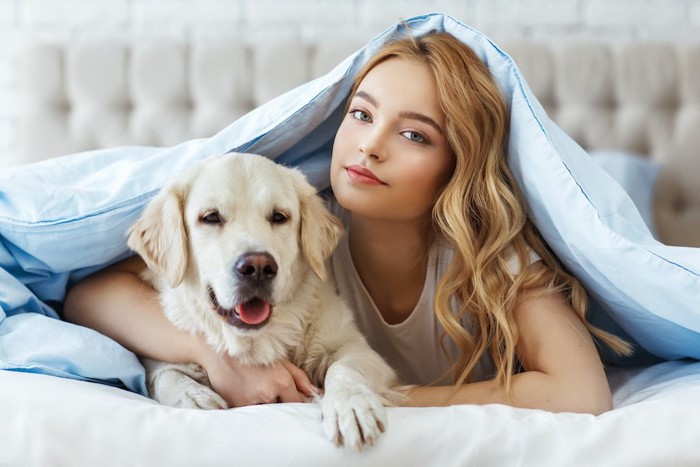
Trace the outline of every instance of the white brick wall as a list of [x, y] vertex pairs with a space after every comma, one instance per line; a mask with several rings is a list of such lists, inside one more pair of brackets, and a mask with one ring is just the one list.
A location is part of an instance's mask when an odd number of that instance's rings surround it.
[[681, 0], [646, 0], [641, 2], [637, 0], [616, 0], [612, 2], [608, 0], [589, 0], [584, 4], [583, 19], [588, 26], [627, 27], [632, 29], [643, 25], [647, 27], [683, 26], [687, 12], [688, 2]]
[[19, 24], [30, 28], [47, 27], [78, 27], [92, 23], [98, 23], [113, 24], [119, 22], [126, 23], [129, 10], [129, 0], [1, 0], [5, 2], [14, 1], [19, 15]]
[[502, 27], [527, 28], [549, 27], [553, 26], [565, 28], [572, 28], [578, 25], [580, 20], [579, 7], [579, 2], [570, 0], [520, 0], [516, 2], [509, 0], [492, 0], [478, 3], [478, 19], [485, 25], [493, 25]]
[[17, 72], [21, 63], [20, 51], [25, 40], [65, 41], [78, 38], [108, 36], [131, 38], [158, 35], [164, 35], [188, 38], [217, 35], [249, 37], [276, 35], [311, 38], [328, 34], [347, 34], [369, 39], [397, 20], [432, 11], [442, 11], [485, 32], [497, 41], [502, 38], [559, 38], [567, 36], [619, 39], [659, 38], [681, 41], [700, 41], [700, 0], [433, 0], [429, 2], [425, 0], [0, 0], [0, 139], [0, 168], [11, 160], [16, 146], [17, 117], [19, 113], [18, 83]]
[[356, 2], [359, 15], [360, 24], [364, 27], [374, 29], [378, 34], [384, 28], [409, 17], [432, 12], [445, 12], [466, 23], [471, 23], [470, 18], [473, 18], [474, 0], [434, 0], [430, 1], [420, 0], [361, 0]]

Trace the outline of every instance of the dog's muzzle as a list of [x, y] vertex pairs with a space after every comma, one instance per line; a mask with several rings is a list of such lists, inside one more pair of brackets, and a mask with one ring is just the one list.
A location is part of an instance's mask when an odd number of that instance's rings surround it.
[[278, 270], [277, 263], [271, 255], [265, 252], [250, 252], [240, 256], [234, 265], [234, 275], [236, 279], [236, 295], [244, 299], [229, 310], [221, 306], [213, 289], [209, 286], [209, 296], [218, 314], [224, 318], [229, 324], [241, 329], [257, 329], [266, 325], [270, 318], [272, 311], [272, 306], [267, 297], [271, 297], [272, 284]]

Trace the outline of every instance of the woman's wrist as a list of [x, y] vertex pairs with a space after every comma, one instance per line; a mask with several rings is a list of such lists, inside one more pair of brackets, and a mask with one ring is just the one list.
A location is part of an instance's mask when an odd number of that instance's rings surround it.
[[215, 349], [208, 343], [205, 337], [198, 333], [190, 334], [188, 355], [189, 353], [191, 360], [206, 369], [211, 363], [213, 358], [215, 358], [219, 356]]
[[192, 357], [192, 362], [196, 363], [202, 367], [208, 374], [212, 372], [230, 374], [231, 369], [236, 373], [238, 367], [236, 359], [218, 351], [208, 342], [205, 337], [200, 334], [192, 334], [192, 338], [190, 341], [190, 353]]

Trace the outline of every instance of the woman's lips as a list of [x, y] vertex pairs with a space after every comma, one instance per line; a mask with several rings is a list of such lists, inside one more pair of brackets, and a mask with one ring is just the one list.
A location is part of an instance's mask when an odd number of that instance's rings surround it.
[[375, 175], [371, 171], [365, 167], [360, 165], [352, 165], [346, 167], [346, 172], [349, 178], [354, 182], [369, 185], [385, 185], [385, 183]]

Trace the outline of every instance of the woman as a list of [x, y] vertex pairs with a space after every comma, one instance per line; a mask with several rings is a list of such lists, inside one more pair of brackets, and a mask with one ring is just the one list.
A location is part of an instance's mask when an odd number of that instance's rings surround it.
[[[448, 34], [432, 34], [418, 39], [408, 38], [387, 45], [359, 72], [333, 146], [331, 177], [334, 198], [331, 206], [346, 224], [347, 235], [330, 260], [338, 288], [355, 311], [358, 323], [372, 345], [397, 369], [411, 387], [406, 391], [407, 404], [419, 406], [498, 403], [557, 411], [601, 413], [611, 408], [610, 391], [592, 334], [619, 352], [629, 352], [627, 345], [585, 322], [586, 295], [579, 283], [562, 269], [529, 221], [505, 160], [508, 119], [507, 107], [485, 64], [466, 46]], [[232, 406], [280, 401], [301, 402], [315, 391], [302, 371], [287, 361], [265, 368], [241, 367], [233, 358], [213, 352], [201, 337], [178, 331], [163, 315], [154, 293], [137, 277], [144, 263], [131, 258], [79, 283], [67, 295], [64, 312], [67, 319], [105, 333], [138, 354], [173, 362], [197, 362], [205, 368], [215, 389]]]

